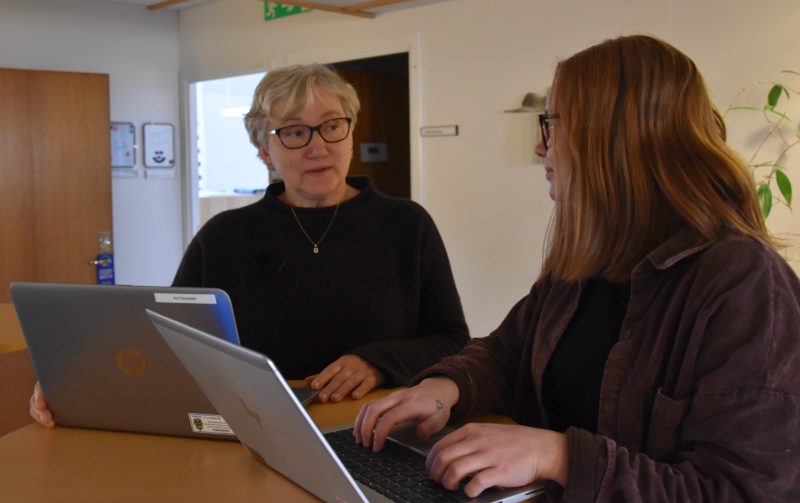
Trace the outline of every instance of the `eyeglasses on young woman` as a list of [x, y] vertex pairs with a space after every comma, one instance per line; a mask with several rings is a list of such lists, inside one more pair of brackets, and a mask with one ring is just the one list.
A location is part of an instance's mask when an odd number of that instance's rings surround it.
[[538, 116], [541, 133], [541, 135], [545, 149], [548, 149], [551, 133], [551, 129], [553, 129], [554, 125], [551, 121], [552, 119], [556, 119], [560, 116], [557, 114], [544, 113], [546, 114], [539, 114]]

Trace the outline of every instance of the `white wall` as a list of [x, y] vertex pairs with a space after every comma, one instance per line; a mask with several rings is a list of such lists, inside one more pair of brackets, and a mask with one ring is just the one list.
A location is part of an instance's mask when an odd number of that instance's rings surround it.
[[[542, 167], [533, 163], [534, 116], [502, 114], [503, 110], [517, 107], [526, 92], [542, 92], [549, 85], [555, 61], [609, 37], [637, 33], [655, 34], [692, 56], [707, 79], [714, 101], [724, 110], [745, 82], [774, 76], [785, 67], [800, 71], [796, 54], [796, 25], [800, 17], [800, 4], [790, 0], [760, 2], [737, 0], [563, 0], [559, 2], [535, 2], [528, 0], [456, 0], [384, 14], [371, 21], [321, 11], [265, 22], [261, 2], [222, 1], [180, 11], [180, 64], [182, 73], [233, 73], [261, 64], [280, 66], [295, 54], [356, 45], [420, 33], [421, 125], [459, 124], [460, 136], [452, 138], [424, 138], [422, 144], [422, 169], [423, 203], [438, 224], [450, 256], [472, 335], [484, 336], [498, 324], [511, 306], [528, 291], [540, 268], [543, 237], [552, 207]], [[792, 171], [796, 190], [800, 189], [800, 164]], [[800, 228], [797, 214], [788, 225]]]
[[[90, 0], [1, 0], [0, 5], [0, 67], [25, 69], [104, 73], [110, 76], [110, 112], [112, 121], [134, 122], [137, 141], [141, 145], [141, 125], [146, 122], [161, 122], [179, 125], [178, 94], [178, 46], [177, 13], [173, 11], [148, 12], [144, 7]], [[164, 180], [145, 180], [140, 151], [137, 155], [137, 180], [114, 179], [112, 183], [113, 213], [117, 284], [170, 284], [182, 254], [180, 190], [180, 179]], [[176, 134], [176, 152], [179, 152], [179, 138]]]
[[[139, 139], [143, 122], [180, 123], [178, 107], [178, 71], [218, 78], [281, 65], [298, 54], [371, 44], [378, 41], [418, 34], [420, 54], [421, 125], [459, 124], [460, 137], [422, 139], [422, 201], [438, 223], [449, 252], [472, 334], [482, 336], [496, 326], [513, 303], [526, 293], [540, 268], [542, 242], [551, 207], [541, 166], [533, 164], [534, 116], [502, 114], [502, 110], [518, 107], [526, 91], [542, 92], [549, 84], [554, 62], [605, 38], [632, 33], [651, 33], [668, 40], [693, 58], [705, 76], [717, 105], [724, 110], [745, 83], [764, 78], [779, 78], [800, 88], [799, 82], [777, 72], [784, 69], [800, 70], [794, 33], [800, 14], [800, 5], [790, 0], [759, 2], [736, 0], [566, 0], [559, 2], [455, 0], [383, 14], [372, 21], [316, 11], [265, 23], [261, 2], [225, 0], [179, 11], [147, 11], [144, 7], [90, 0], [2, 0], [0, 7], [0, 67], [108, 73], [110, 77], [111, 120], [134, 122]], [[140, 154], [137, 163], [138, 179], [113, 181], [114, 230], [118, 284], [169, 284], [182, 254], [180, 180], [144, 180]], [[784, 208], [777, 208], [768, 221], [775, 232], [799, 232], [800, 222]], [[735, 118], [730, 133], [731, 143], [749, 153], [757, 136], [739, 129]], [[790, 172], [796, 191], [800, 190], [800, 165], [792, 161]], [[176, 150], [180, 164], [180, 131], [176, 128]], [[746, 104], [758, 104], [753, 96]]]

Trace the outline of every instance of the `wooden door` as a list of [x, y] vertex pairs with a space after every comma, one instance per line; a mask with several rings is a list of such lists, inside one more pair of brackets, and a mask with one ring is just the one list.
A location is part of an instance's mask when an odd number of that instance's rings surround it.
[[80, 283], [96, 283], [96, 268], [87, 263], [98, 254], [98, 231], [112, 231], [108, 74], [98, 74], [0, 69], [0, 303], [10, 302], [9, 283], [17, 281]]
[[[409, 133], [410, 125], [408, 75], [343, 68], [336, 68], [338, 72], [355, 88], [361, 103], [361, 111], [353, 134], [354, 146], [354, 156], [350, 164], [349, 175], [353, 176], [362, 175], [370, 176], [376, 188], [384, 194], [397, 197], [410, 198], [410, 142]], [[381, 162], [361, 162], [360, 147], [362, 143], [387, 143], [388, 160]]]

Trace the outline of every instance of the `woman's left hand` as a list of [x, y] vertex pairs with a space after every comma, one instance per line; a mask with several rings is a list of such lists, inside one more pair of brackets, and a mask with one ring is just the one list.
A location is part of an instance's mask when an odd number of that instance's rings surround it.
[[344, 355], [324, 369], [319, 375], [307, 377], [306, 382], [315, 390], [321, 390], [317, 398], [322, 404], [329, 400], [333, 402], [340, 402], [346, 395], [352, 391], [352, 399], [360, 399], [369, 391], [383, 383], [385, 377], [378, 369], [363, 359], [355, 355]]
[[468, 496], [475, 497], [491, 486], [519, 487], [540, 479], [552, 480], [565, 487], [568, 471], [567, 440], [565, 434], [524, 426], [470, 423], [439, 441], [430, 452], [426, 464], [427, 469], [433, 479], [449, 489], [455, 489], [464, 477], [474, 473], [473, 479], [463, 488]]

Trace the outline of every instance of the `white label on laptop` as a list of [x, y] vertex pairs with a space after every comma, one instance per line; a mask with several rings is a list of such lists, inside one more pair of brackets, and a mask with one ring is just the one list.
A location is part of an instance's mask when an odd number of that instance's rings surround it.
[[215, 294], [201, 294], [179, 293], [171, 294], [159, 293], [155, 293], [155, 301], [158, 303], [179, 303], [202, 304], [217, 304]]
[[197, 414], [191, 413], [188, 414], [193, 433], [194, 432], [199, 433], [234, 435], [234, 433], [222, 416], [218, 415]]

